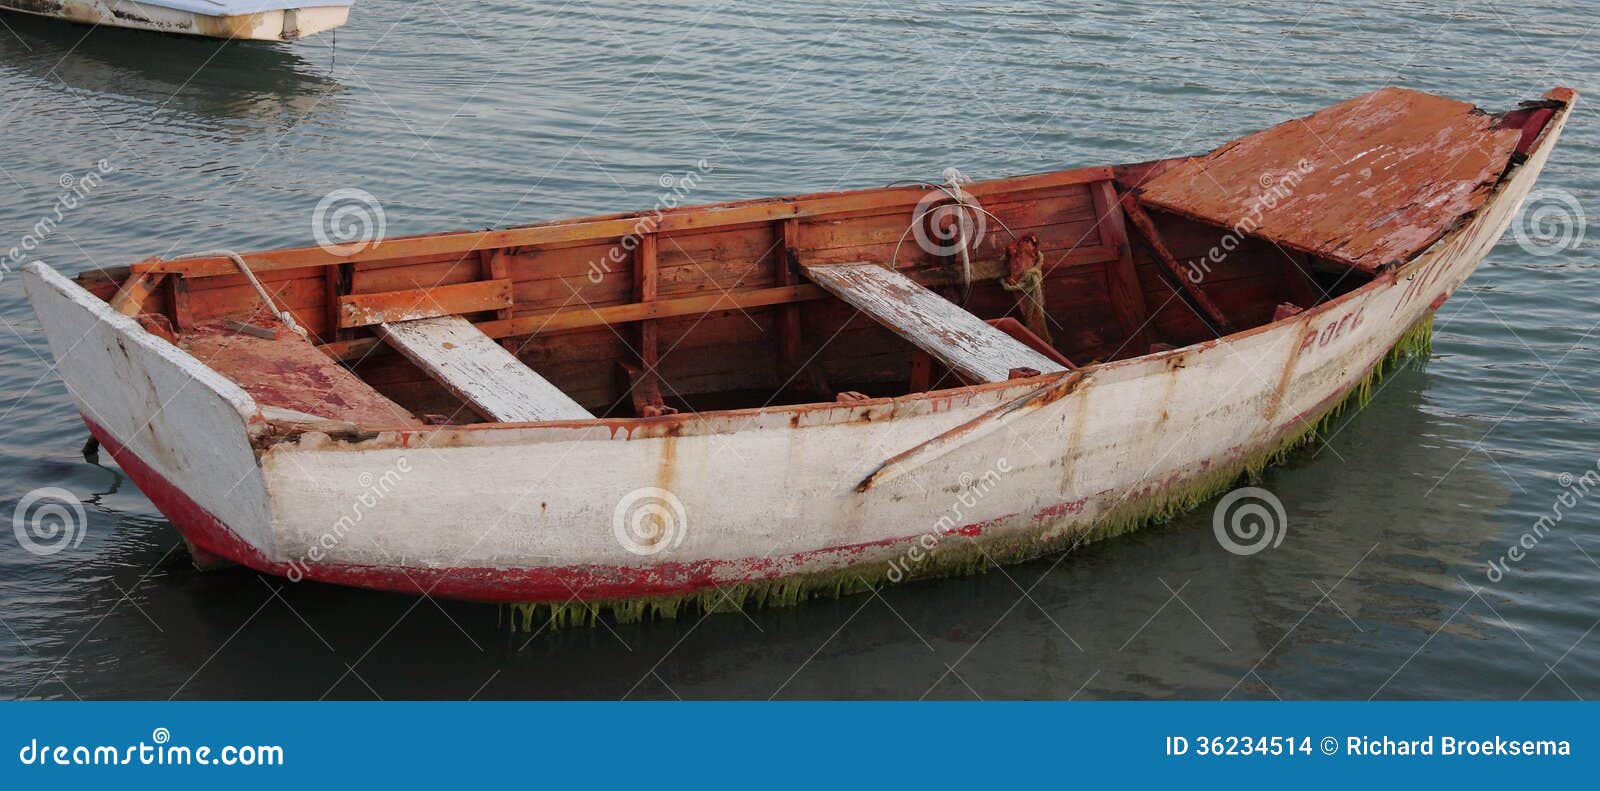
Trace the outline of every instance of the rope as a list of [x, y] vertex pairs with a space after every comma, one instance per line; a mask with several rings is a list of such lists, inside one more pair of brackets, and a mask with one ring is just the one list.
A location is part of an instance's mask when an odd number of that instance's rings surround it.
[[[947, 182], [940, 184], [915, 179], [890, 182], [887, 187], [912, 185], [942, 192], [963, 210], [979, 214], [992, 220], [1014, 240], [1020, 238], [1001, 218], [983, 207], [960, 186], [975, 182], [956, 168], [951, 167], [942, 172]], [[888, 263], [889, 269], [897, 269], [899, 251], [913, 231], [925, 218], [942, 207], [934, 206], [914, 215], [911, 222], [899, 237]], [[963, 292], [960, 304], [964, 307], [969, 296], [972, 279], [971, 272], [970, 248], [980, 241], [961, 239], [961, 248]]]
[[1043, 286], [1044, 277], [1043, 272], [1044, 256], [1042, 251], [1035, 248], [1033, 264], [1021, 272], [1014, 280], [1009, 277], [1001, 277], [998, 282], [1004, 290], [1019, 294], [1019, 302], [1027, 328], [1047, 343], [1053, 346], [1054, 342], [1048, 327], [1048, 319], [1045, 309], [1045, 300]]
[[[955, 224], [956, 239], [962, 265], [962, 293], [961, 302], [963, 306], [969, 301], [972, 282], [972, 269], [970, 251], [971, 243], [963, 236], [966, 222], [963, 218]], [[952, 166], [945, 169], [942, 174], [949, 189], [945, 191], [953, 197], [957, 206], [964, 210], [968, 210], [970, 206], [976, 204], [975, 200], [969, 205], [971, 196], [962, 189], [963, 184], [972, 183], [971, 179], [963, 174], [960, 170]]]
[[247, 278], [261, 299], [284, 323], [288, 328], [305, 338], [309, 338], [308, 333], [296, 323], [292, 315], [287, 311], [278, 308], [267, 291], [241, 256], [233, 251], [223, 250], [205, 251], [176, 256], [169, 260], [173, 261], [199, 258], [228, 257]]

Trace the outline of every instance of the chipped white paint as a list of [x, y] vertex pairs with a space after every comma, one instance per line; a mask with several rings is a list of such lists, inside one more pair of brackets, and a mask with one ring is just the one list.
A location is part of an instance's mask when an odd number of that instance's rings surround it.
[[82, 415], [96, 424], [248, 542], [270, 554], [274, 546], [264, 481], [251, 445], [251, 434], [262, 426], [254, 400], [237, 385], [137, 324], [44, 264], [35, 262], [24, 267], [23, 282], [56, 361], [56, 370]]
[[854, 307], [924, 351], [971, 382], [1005, 382], [1013, 368], [1031, 368], [1042, 373], [1062, 372], [1066, 369], [969, 312], [896, 271], [871, 262], [804, 266], [805, 275], [830, 293]]
[[309, 0], [307, 7], [295, 7], [295, 3], [277, 0], [153, 0], [144, 3], [128, 0], [0, 0], [0, 9], [88, 24], [219, 38], [272, 41], [292, 41], [339, 27], [347, 23], [350, 0]]
[[594, 417], [569, 396], [535, 372], [467, 320], [458, 315], [378, 324], [377, 329], [379, 336], [455, 395], [491, 419], [502, 422], [530, 422], [585, 419]]
[[[672, 423], [674, 431], [650, 431], [662, 421], [571, 421], [551, 424], [429, 428], [346, 442], [315, 432], [261, 451], [259, 478], [247, 466], [250, 403], [243, 394], [44, 267], [30, 269], [30, 291], [66, 380], [86, 412], [129, 435], [155, 404], [139, 397], [147, 377], [161, 398], [181, 390], [134, 448], [272, 560], [305, 557], [350, 506], [363, 484], [403, 465], [411, 471], [339, 543], [317, 553], [328, 563], [411, 569], [543, 569], [595, 563], [601, 569], [646, 569], [665, 563], [728, 561], [709, 572], [713, 582], [820, 571], [895, 558], [957, 508], [960, 524], [982, 524], [986, 535], [1021, 539], [1081, 532], [1128, 497], [1154, 496], [1243, 455], [1265, 450], [1350, 389], [1410, 327], [1465, 280], [1503, 232], [1545, 163], [1569, 111], [1557, 115], [1542, 144], [1478, 214], [1398, 272], [1301, 314], [1218, 342], [1084, 369], [1085, 382], [1062, 398], [923, 462], [912, 471], [859, 494], [854, 487], [885, 460], [1040, 387], [1039, 379], [867, 402], [703, 413]], [[687, 516], [682, 543], [649, 558], [630, 553], [613, 538], [614, 509], [631, 492], [653, 487], [673, 492]], [[983, 497], [960, 503], [965, 484], [996, 468], [1007, 470]], [[210, 465], [166, 463], [161, 453], [204, 454]], [[263, 534], [261, 482], [270, 499], [271, 533]], [[136, 353], [120, 358], [116, 343], [131, 339]]]

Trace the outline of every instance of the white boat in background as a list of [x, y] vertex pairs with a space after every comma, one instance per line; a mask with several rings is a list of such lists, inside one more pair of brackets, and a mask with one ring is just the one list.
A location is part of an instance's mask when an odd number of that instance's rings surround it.
[[352, 0], [142, 0], [0, 0], [0, 9], [88, 24], [228, 39], [270, 41], [293, 41], [342, 26], [347, 20]]

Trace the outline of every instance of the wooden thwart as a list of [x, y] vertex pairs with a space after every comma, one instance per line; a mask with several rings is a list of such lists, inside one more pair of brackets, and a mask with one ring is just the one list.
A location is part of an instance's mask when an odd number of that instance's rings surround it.
[[924, 351], [970, 382], [1006, 382], [1014, 369], [1027, 368], [1043, 373], [1061, 372], [1067, 368], [1032, 349], [932, 291], [896, 272], [870, 262], [805, 266], [806, 275], [825, 290], [858, 309]]
[[508, 279], [495, 279], [409, 290], [339, 296], [339, 327], [348, 328], [489, 310], [509, 309], [512, 304], [512, 282]]
[[532, 370], [465, 319], [456, 315], [378, 324], [377, 331], [383, 339], [451, 392], [490, 419], [501, 422], [529, 422], [593, 418], [594, 416], [563, 392]]

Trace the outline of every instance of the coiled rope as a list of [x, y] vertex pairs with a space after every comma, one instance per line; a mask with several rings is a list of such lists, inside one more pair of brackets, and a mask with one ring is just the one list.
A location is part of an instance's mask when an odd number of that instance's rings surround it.
[[1019, 305], [1023, 313], [1025, 327], [1053, 347], [1054, 341], [1048, 327], [1049, 321], [1045, 308], [1043, 281], [1044, 255], [1038, 244], [1037, 237], [1030, 234], [1012, 244], [1007, 250], [1013, 262], [1019, 254], [1026, 255], [1023, 246], [1031, 247], [1031, 264], [1015, 275], [1000, 278], [999, 283], [1004, 290], [1017, 294]]

